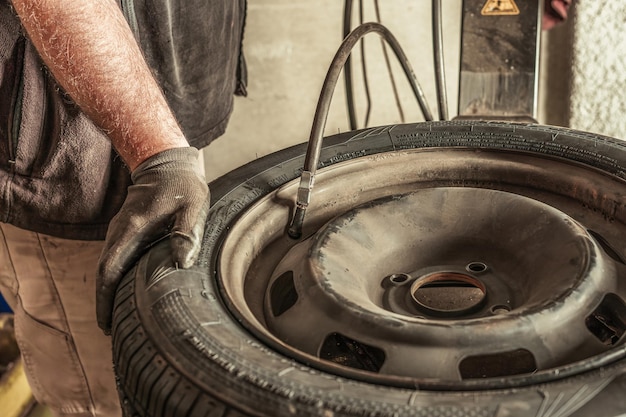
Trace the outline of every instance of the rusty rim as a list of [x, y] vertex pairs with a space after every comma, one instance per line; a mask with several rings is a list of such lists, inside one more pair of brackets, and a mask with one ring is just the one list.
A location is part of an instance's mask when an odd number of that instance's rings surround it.
[[626, 325], [626, 289], [619, 279], [626, 267], [616, 246], [626, 231], [622, 222], [608, 221], [601, 209], [580, 205], [580, 196], [593, 193], [621, 200], [624, 183], [585, 166], [532, 155], [516, 154], [514, 161], [503, 157], [501, 152], [458, 150], [411, 150], [359, 158], [318, 171], [318, 188], [300, 241], [286, 237], [290, 207], [297, 184], [295, 180], [273, 191], [240, 216], [223, 243], [217, 267], [225, 300], [233, 313], [252, 333], [275, 349], [308, 364], [333, 373], [389, 385], [458, 388], [488, 388], [520, 385], [560, 378], [606, 364], [623, 356]]

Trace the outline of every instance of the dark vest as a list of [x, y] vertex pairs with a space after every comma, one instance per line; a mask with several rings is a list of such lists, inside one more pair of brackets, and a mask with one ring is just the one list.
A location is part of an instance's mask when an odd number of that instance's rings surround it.
[[[87, 240], [103, 240], [109, 220], [120, 208], [130, 183], [129, 172], [113, 149], [107, 137], [77, 108], [44, 67], [36, 51], [22, 30], [18, 19], [6, 0], [0, 0], [0, 221], [26, 229], [63, 238]], [[245, 0], [120, 0], [121, 7], [143, 50], [147, 61], [163, 89], [173, 111], [192, 146], [204, 147], [224, 132], [233, 104], [233, 94], [245, 94], [245, 67], [241, 54], [241, 46], [245, 12]]]

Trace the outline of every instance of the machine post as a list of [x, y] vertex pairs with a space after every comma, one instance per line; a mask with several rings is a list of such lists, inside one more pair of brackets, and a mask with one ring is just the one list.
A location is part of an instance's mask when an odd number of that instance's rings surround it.
[[543, 0], [464, 0], [463, 3], [458, 118], [536, 121], [537, 107], [539, 54], [543, 5]]

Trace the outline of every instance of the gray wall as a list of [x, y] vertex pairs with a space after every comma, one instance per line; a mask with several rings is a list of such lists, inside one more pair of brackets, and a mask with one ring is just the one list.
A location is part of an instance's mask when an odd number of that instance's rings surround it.
[[573, 128], [604, 134], [626, 140], [626, 38], [623, 34], [626, 22], [626, 1], [612, 1], [578, 0], [578, 2], [571, 29], [573, 45], [571, 49], [571, 91], [569, 103], [569, 123]]
[[[328, 67], [341, 41], [343, 0], [249, 0], [249, 6], [244, 48], [249, 68], [249, 97], [236, 99], [235, 108], [227, 133], [204, 150], [207, 177], [210, 181], [254, 159], [308, 139], [318, 97]], [[574, 56], [572, 44], [576, 38], [581, 51], [594, 47], [587, 43], [584, 25], [573, 18], [563, 25], [543, 34], [538, 122], [598, 131], [582, 122], [590, 106], [599, 114], [608, 110], [588, 101], [589, 93], [583, 89], [589, 62], [582, 62], [572, 71]], [[385, 0], [379, 1], [382, 22], [398, 39], [406, 53], [425, 92], [432, 110], [436, 111], [431, 29], [430, 0]], [[371, 34], [366, 37], [366, 53], [372, 99], [370, 126], [402, 122], [395, 103], [378, 35]], [[456, 115], [458, 77], [461, 0], [444, 0], [444, 40], [450, 114]], [[349, 130], [343, 86], [341, 80], [337, 87], [326, 127], [326, 135]], [[394, 57], [390, 54], [396, 82], [399, 88], [406, 123], [424, 120]], [[609, 28], [600, 36], [607, 36], [607, 30], [615, 30], [626, 15], [626, 2], [610, 2], [613, 10], [601, 12], [604, 22], [595, 22]], [[600, 12], [608, 3], [594, 0], [577, 0], [584, 16]], [[365, 2], [365, 21], [375, 21], [374, 0]], [[359, 127], [363, 127], [364, 101], [362, 93], [356, 102], [362, 106], [359, 110]], [[613, 76], [622, 80], [626, 73], [615, 66]], [[603, 133], [619, 136], [606, 125], [602, 125]], [[594, 56], [594, 65], [602, 65], [606, 58]], [[359, 72], [355, 67], [356, 86], [363, 85], [357, 76]], [[355, 26], [359, 17], [356, 9], [352, 18]], [[573, 99], [569, 100], [571, 88], [575, 91]], [[616, 44], [624, 44], [618, 34]], [[355, 50], [355, 66], [360, 61]], [[584, 101], [586, 108], [576, 107]], [[602, 55], [605, 51], [596, 51], [596, 55]]]
[[[249, 0], [249, 6], [244, 48], [249, 68], [249, 97], [236, 99], [235, 108], [227, 133], [205, 149], [205, 162], [208, 180], [213, 179], [253, 159], [308, 139], [318, 97], [328, 67], [342, 39], [343, 0]], [[430, 0], [381, 0], [380, 5], [381, 21], [398, 39], [408, 57], [426, 93], [433, 112], [436, 108], [432, 51]], [[373, 99], [370, 126], [400, 122], [381, 50], [380, 38], [374, 33], [366, 37], [366, 54]], [[456, 91], [458, 64], [460, 10], [461, 0], [445, 0], [444, 20], [450, 107], [454, 114], [456, 110]], [[349, 130], [346, 112], [343, 82], [337, 86], [326, 128], [326, 134]], [[401, 92], [406, 122], [423, 120], [403, 75], [391, 53], [396, 82]], [[374, 1], [365, 1], [365, 21], [375, 21]], [[359, 124], [362, 128], [364, 108], [359, 113]], [[356, 8], [352, 18], [355, 25], [359, 18]], [[357, 99], [357, 103], [364, 104], [364, 99]], [[360, 81], [355, 78], [356, 85], [361, 86]]]

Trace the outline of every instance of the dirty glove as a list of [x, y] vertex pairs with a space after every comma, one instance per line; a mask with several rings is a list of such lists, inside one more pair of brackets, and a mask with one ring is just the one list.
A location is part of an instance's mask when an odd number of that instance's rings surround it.
[[131, 176], [133, 184], [128, 189], [128, 194], [119, 212], [110, 222], [103, 251], [100, 258], [97, 277], [96, 304], [98, 325], [106, 334], [110, 334], [114, 296], [119, 282], [148, 247], [157, 240], [170, 233], [172, 261], [182, 268], [191, 267], [197, 258], [199, 251], [209, 206], [209, 192], [207, 184], [198, 164], [198, 150], [192, 147], [170, 149], [159, 153], [146, 160], [135, 169]]

